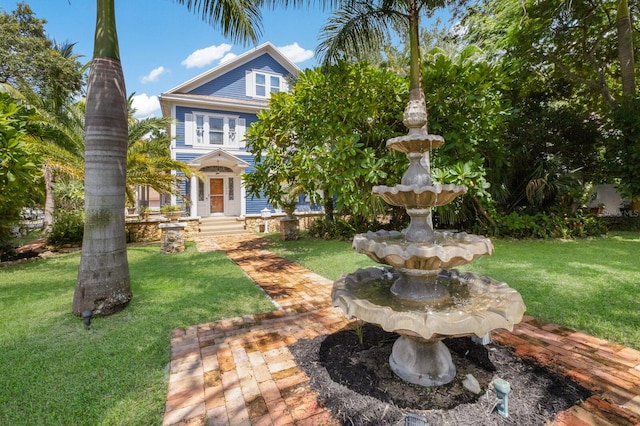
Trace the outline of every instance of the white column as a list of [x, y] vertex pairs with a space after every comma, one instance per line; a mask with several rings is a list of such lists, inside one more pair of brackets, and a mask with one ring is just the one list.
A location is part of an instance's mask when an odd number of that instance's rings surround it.
[[197, 176], [193, 175], [191, 176], [190, 191], [190, 195], [192, 204], [191, 205], [191, 213], [190, 217], [194, 218], [198, 216], [197, 205], [198, 207], [198, 184], [199, 184]]
[[245, 218], [246, 214], [246, 191], [242, 177], [243, 172], [242, 171], [239, 177], [240, 181], [240, 199], [241, 203], [240, 216]]

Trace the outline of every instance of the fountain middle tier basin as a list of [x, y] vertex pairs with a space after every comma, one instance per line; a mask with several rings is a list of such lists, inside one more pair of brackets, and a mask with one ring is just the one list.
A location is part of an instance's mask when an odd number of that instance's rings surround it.
[[520, 322], [526, 309], [522, 298], [519, 293], [503, 282], [499, 282], [489, 277], [482, 277], [469, 272], [460, 275], [456, 269], [442, 271], [439, 275], [443, 285], [449, 286], [450, 297], [446, 302], [430, 303], [408, 301], [394, 296], [389, 290], [398, 276], [396, 271], [390, 268], [371, 267], [357, 270], [353, 273], [344, 275], [334, 283], [332, 294], [333, 306], [339, 307], [348, 318], [355, 317], [369, 323], [376, 324], [388, 332], [395, 332], [405, 336], [427, 340], [436, 340], [448, 337], [474, 335], [482, 337], [492, 330], [502, 328], [511, 331], [516, 323]]
[[384, 186], [374, 186], [372, 192], [382, 198], [389, 204], [396, 206], [401, 206], [407, 208], [427, 208], [446, 205], [451, 203], [455, 198], [466, 193], [467, 189], [465, 185], [443, 184], [437, 184], [430, 186], [422, 186], [415, 184], [410, 185], [397, 185], [392, 187]]
[[404, 233], [396, 231], [386, 231], [382, 230], [375, 232], [370, 231], [365, 234], [359, 234], [354, 237], [352, 245], [357, 252], [365, 254], [378, 263], [389, 265], [396, 268], [423, 270], [435, 270], [451, 268], [469, 263], [475, 258], [493, 253], [494, 248], [490, 240], [482, 236], [464, 233], [459, 233], [444, 231], [435, 231], [433, 240], [429, 242], [414, 243], [406, 241]]

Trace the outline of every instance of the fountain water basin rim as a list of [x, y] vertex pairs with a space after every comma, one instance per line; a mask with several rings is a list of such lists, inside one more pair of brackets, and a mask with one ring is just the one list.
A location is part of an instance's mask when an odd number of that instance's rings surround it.
[[399, 136], [388, 140], [386, 144], [387, 148], [406, 153], [416, 152], [425, 153], [438, 148], [444, 145], [444, 139], [441, 135], [429, 134], [422, 128], [420, 129], [415, 129], [415, 131], [407, 135]]
[[352, 245], [357, 252], [365, 254], [378, 263], [384, 264], [399, 268], [422, 270], [432, 270], [447, 269], [466, 264], [478, 257], [493, 254], [494, 247], [488, 238], [472, 234], [443, 231], [435, 231], [431, 242], [423, 243], [414, 243], [405, 240], [404, 233], [396, 231], [386, 231], [382, 230], [375, 232], [370, 231], [365, 234], [359, 234], [354, 237]]
[[382, 185], [373, 187], [372, 192], [385, 200], [388, 204], [410, 208], [426, 208], [446, 205], [451, 203], [457, 196], [467, 193], [467, 187], [463, 185], [445, 184], [438, 184], [426, 186], [417, 184], [405, 185], [400, 184], [392, 187]]
[[526, 309], [524, 302], [519, 293], [503, 282], [499, 282], [489, 277], [482, 277], [469, 272], [462, 274], [455, 270], [441, 271], [444, 277], [458, 280], [468, 288], [470, 302], [463, 304], [455, 304], [442, 309], [422, 309], [397, 307], [390, 302], [393, 295], [389, 294], [390, 301], [375, 303], [367, 298], [358, 296], [358, 288], [370, 286], [372, 282], [379, 280], [388, 280], [390, 286], [397, 276], [396, 272], [389, 268], [371, 267], [356, 270], [356, 272], [344, 275], [334, 283], [332, 294], [333, 306], [339, 307], [348, 318], [355, 317], [366, 322], [376, 324], [386, 331], [428, 340], [473, 335], [482, 337], [492, 330], [500, 328], [511, 331], [516, 323], [520, 322]]

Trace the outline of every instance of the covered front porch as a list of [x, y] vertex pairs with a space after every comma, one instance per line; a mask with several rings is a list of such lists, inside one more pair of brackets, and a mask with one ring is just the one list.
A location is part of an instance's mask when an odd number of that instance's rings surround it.
[[245, 189], [240, 178], [249, 164], [243, 160], [223, 150], [219, 149], [190, 161], [188, 165], [200, 173], [200, 176], [192, 176], [190, 183], [190, 198], [192, 202], [190, 212], [190, 217], [230, 216], [241, 217], [245, 215], [246, 209]]

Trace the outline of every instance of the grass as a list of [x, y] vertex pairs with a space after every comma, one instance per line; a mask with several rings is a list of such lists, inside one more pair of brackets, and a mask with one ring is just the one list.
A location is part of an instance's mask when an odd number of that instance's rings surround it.
[[93, 319], [91, 331], [85, 331], [82, 321], [70, 312], [79, 259], [79, 252], [0, 269], [0, 419], [0, 424], [13, 425], [51, 424], [80, 425], [161, 425], [166, 395], [171, 330], [224, 318], [273, 310], [273, 306], [247, 276], [222, 253], [198, 253], [191, 243], [183, 254], [161, 255], [157, 245], [130, 246], [128, 251], [132, 288], [134, 297], [125, 310], [113, 316]]
[[[492, 256], [477, 259], [471, 264], [461, 268], [505, 282], [520, 292], [527, 307], [527, 314], [640, 350], [640, 294], [638, 290], [640, 239], [639, 233], [617, 233], [605, 238], [564, 241], [560, 240], [494, 240], [495, 252]], [[295, 241], [280, 241], [278, 235], [271, 235], [272, 243], [270, 249], [330, 279], [336, 279], [343, 274], [376, 264], [367, 257], [352, 250], [350, 242], [330, 241], [321, 241], [305, 238]]]
[[[161, 425], [166, 395], [171, 330], [239, 315], [269, 311], [273, 308], [260, 289], [222, 253], [198, 253], [191, 243], [185, 253], [161, 256], [157, 245], [130, 246], [128, 251], [134, 298], [123, 312], [109, 317], [94, 319], [91, 332], [84, 330], [82, 321], [70, 313], [71, 304], [79, 260], [79, 252], [0, 269], [0, 424], [15, 425], [49, 424], [80, 425]], [[567, 241], [548, 240], [494, 241], [496, 254], [478, 259], [466, 269], [507, 282], [524, 296], [528, 314], [640, 349], [640, 298], [637, 287], [640, 265], [637, 254], [640, 250], [640, 235], [619, 233], [603, 239]], [[376, 263], [365, 256], [354, 252], [349, 242], [315, 240], [308, 238], [283, 242], [278, 235], [269, 235], [273, 242], [270, 249], [330, 279]]]

